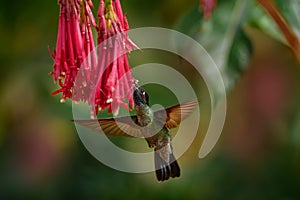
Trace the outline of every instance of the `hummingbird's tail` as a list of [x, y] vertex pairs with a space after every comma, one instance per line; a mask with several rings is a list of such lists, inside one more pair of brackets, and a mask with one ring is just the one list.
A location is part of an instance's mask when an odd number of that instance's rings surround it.
[[[158, 181], [163, 181], [167, 180], [171, 177], [173, 178], [181, 176], [180, 175], [180, 168], [172, 152], [172, 151], [162, 156], [162, 152], [161, 152], [158, 150], [157, 150], [153, 153], [155, 153], [154, 158], [155, 158], [155, 162], [156, 176]], [[166, 158], [167, 155], [167, 160]]]

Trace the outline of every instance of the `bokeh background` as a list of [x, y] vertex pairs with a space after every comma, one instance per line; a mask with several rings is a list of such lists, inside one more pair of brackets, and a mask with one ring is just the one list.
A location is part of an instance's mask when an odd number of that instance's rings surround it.
[[[300, 65], [288, 47], [258, 30], [250, 27], [245, 28], [253, 44], [253, 53], [246, 70], [228, 95], [228, 111], [224, 130], [214, 150], [204, 159], [200, 160], [197, 155], [210, 117], [210, 101], [204, 83], [199, 94], [201, 101], [201, 120], [198, 135], [190, 148], [179, 160], [182, 170], [182, 177], [162, 183], [157, 182], [154, 173], [140, 174], [130, 174], [114, 170], [102, 164], [89, 154], [81, 142], [72, 123], [72, 109], [71, 102], [59, 103], [60, 97], [50, 95], [56, 88], [49, 73], [52, 69], [53, 60], [48, 53], [48, 45], [51, 49], [55, 48], [59, 8], [56, 1], [50, 0], [37, 1], [31, 0], [17, 1], [1, 1], [0, 12], [0, 59], [1, 63], [0, 98], [0, 199], [141, 199], [300, 199], [300, 92]], [[132, 28], [148, 26], [156, 26], [170, 28], [174, 27], [181, 16], [197, 4], [194, 0], [177, 1], [171, 0], [160, 1], [156, 0], [150, 1], [128, 0], [122, 2]], [[144, 55], [134, 52], [130, 59], [132, 66], [149, 62], [174, 62], [171, 56], [156, 56], [162, 54], [145, 51]], [[166, 104], [170, 102], [165, 92], [153, 92], [151, 98]], [[190, 72], [188, 67], [180, 69], [188, 76]], [[191, 75], [192, 82], [202, 81]], [[126, 144], [130, 146], [130, 140], [125, 140]], [[95, 1], [95, 7], [99, 4]]]

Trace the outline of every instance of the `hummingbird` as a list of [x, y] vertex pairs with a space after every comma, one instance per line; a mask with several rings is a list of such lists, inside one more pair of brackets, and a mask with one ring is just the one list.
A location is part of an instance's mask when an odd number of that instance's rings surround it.
[[97, 119], [98, 124], [93, 120], [74, 120], [74, 122], [97, 132], [103, 132], [107, 135], [117, 136], [138, 137], [144, 137], [150, 148], [154, 148], [154, 160], [156, 173], [156, 177], [159, 182], [165, 181], [170, 178], [180, 177], [180, 168], [176, 159], [173, 153], [173, 148], [171, 144], [172, 137], [170, 131], [170, 129], [176, 128], [181, 122], [191, 114], [198, 102], [196, 99], [172, 106], [166, 109], [162, 109], [157, 111], [152, 110], [149, 104], [149, 94], [141, 87], [136, 87], [133, 92], [134, 106], [137, 115], [102, 119]]

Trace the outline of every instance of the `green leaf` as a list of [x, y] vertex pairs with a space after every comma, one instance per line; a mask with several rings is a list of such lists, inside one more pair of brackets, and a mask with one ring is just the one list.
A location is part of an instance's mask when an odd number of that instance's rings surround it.
[[[269, 15], [260, 5], [256, 4], [252, 4], [251, 15], [249, 19], [249, 24], [267, 34], [277, 40], [285, 44], [287, 44], [287, 42], [284, 37], [277, 25]], [[300, 1], [298, 0], [275, 0], [276, 7], [278, 8], [284, 18], [290, 26], [293, 31], [297, 36], [300, 40]]]
[[249, 25], [260, 30], [261, 31], [275, 39], [283, 43], [285, 43], [285, 40], [283, 36], [280, 31], [280, 30], [274, 22], [272, 18], [265, 12], [261, 6], [255, 3], [251, 5], [251, 10], [250, 15], [248, 21]]
[[298, 0], [275, 0], [277, 6], [284, 18], [285, 18], [292, 29], [298, 37], [299, 40], [300, 38], [300, 1]]
[[230, 52], [228, 60], [228, 66], [224, 73], [227, 75], [225, 77], [231, 78], [230, 79], [226, 81], [229, 83], [229, 86], [233, 86], [235, 82], [233, 81], [237, 81], [242, 73], [245, 71], [248, 65], [249, 60], [250, 56], [252, 53], [252, 44], [250, 40], [243, 30], [240, 31], [236, 33], [236, 38], [233, 42]]
[[[202, 45], [211, 56], [221, 72], [225, 85], [227, 91], [231, 89], [235, 84], [247, 67], [252, 51], [252, 47], [251, 42], [243, 29], [243, 27], [246, 17], [248, 5], [248, 1], [240, 0], [236, 1], [231, 0], [227, 1], [220, 1], [216, 9], [213, 11], [211, 19], [205, 20], [202, 12], [198, 10], [198, 6], [194, 8], [179, 21], [176, 27], [177, 30], [192, 37]], [[200, 55], [198, 59], [202, 59]]]

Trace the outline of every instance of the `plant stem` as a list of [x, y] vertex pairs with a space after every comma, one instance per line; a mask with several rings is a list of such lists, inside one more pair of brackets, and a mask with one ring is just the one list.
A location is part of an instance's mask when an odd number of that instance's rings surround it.
[[286, 20], [285, 20], [276, 6], [273, 0], [257, 0], [257, 1], [266, 11], [273, 19], [280, 29], [287, 41], [289, 45], [295, 54], [298, 59], [299, 63], [300, 61], [300, 43], [298, 38], [292, 30]]

